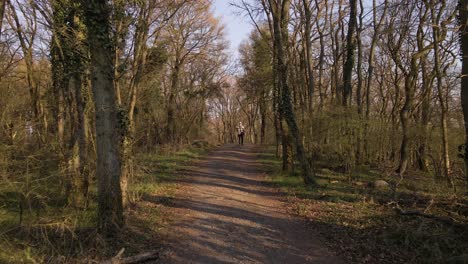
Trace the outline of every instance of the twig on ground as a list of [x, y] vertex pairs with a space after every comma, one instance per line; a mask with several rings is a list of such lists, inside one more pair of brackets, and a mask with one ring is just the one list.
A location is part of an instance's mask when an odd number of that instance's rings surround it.
[[123, 247], [116, 256], [109, 260], [103, 262], [100, 264], [127, 264], [140, 263], [151, 260], [155, 260], [155, 259], [159, 258], [159, 251], [156, 251], [148, 252], [125, 258], [121, 258], [125, 250]]

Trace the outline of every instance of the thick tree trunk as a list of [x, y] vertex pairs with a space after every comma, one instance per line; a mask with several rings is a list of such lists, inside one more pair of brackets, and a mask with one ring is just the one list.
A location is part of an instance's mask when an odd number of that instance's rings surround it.
[[119, 125], [114, 83], [113, 56], [112, 42], [110, 38], [110, 26], [109, 22], [110, 8], [106, 0], [83, 0], [82, 2], [86, 24], [88, 29], [88, 40], [91, 47], [90, 51], [91, 55], [91, 79], [95, 105], [96, 125], [97, 163], [96, 175], [98, 182], [98, 228], [103, 233], [109, 235], [116, 231], [124, 225], [121, 187], [120, 186], [121, 165], [119, 149], [120, 144], [119, 135]]
[[468, 0], [459, 0], [459, 20], [461, 28], [460, 31], [460, 38], [462, 54], [462, 61], [461, 84], [461, 103], [463, 112], [465, 131], [464, 155], [465, 169], [465, 177], [467, 189], [468, 189]]
[[[422, 91], [421, 116], [421, 124], [423, 128], [421, 137], [420, 142], [417, 153], [417, 159], [419, 170], [426, 171], [428, 167], [428, 162], [426, 156], [429, 130], [430, 112], [431, 108], [432, 86], [432, 79], [434, 78], [429, 75], [426, 69], [426, 59], [421, 60]], [[422, 49], [422, 43], [418, 43], [419, 49]]]
[[174, 110], [175, 102], [175, 96], [179, 84], [179, 80], [180, 70], [181, 65], [178, 60], [177, 62], [176, 60], [173, 70], [171, 78], [171, 84], [167, 106], [167, 118], [166, 137], [169, 143], [174, 143], [175, 141], [175, 108]]
[[354, 65], [355, 57], [356, 42], [355, 35], [357, 24], [356, 13], [357, 15], [357, 0], [349, 0], [351, 10], [350, 15], [348, 27], [347, 39], [346, 54], [346, 61], [343, 68], [343, 91], [342, 102], [343, 106], [347, 106], [350, 101], [350, 97], [352, 93], [352, 73]]
[[1, 0], [0, 3], [0, 37], [2, 33], [2, 31], [3, 21], [5, 9], [6, 1], [8, 0]]

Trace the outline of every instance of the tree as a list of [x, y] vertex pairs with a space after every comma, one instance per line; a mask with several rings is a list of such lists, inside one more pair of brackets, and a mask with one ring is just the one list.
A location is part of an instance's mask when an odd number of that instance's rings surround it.
[[[271, 78], [272, 74], [272, 58], [269, 45], [270, 45], [271, 39], [267, 27], [261, 29], [263, 33], [259, 33], [256, 31], [252, 32], [248, 42], [244, 43], [240, 48], [240, 60], [244, 73], [237, 81], [240, 87], [246, 95], [246, 100], [250, 104], [257, 105], [260, 116], [260, 141], [263, 145], [267, 142], [265, 137], [268, 117], [268, 104], [271, 99], [271, 93], [273, 89], [273, 83]], [[249, 129], [251, 128], [249, 124]]]
[[349, 103], [350, 97], [352, 94], [352, 73], [354, 65], [355, 58], [356, 40], [355, 36], [357, 25], [357, 0], [349, 0], [350, 8], [350, 15], [349, 20], [347, 37], [346, 54], [346, 61], [343, 67], [343, 91], [342, 102], [343, 106], [347, 106]]
[[1, 36], [3, 21], [5, 9], [6, 1], [8, 0], [1, 0], [0, 3], [0, 36]]
[[448, 137], [448, 105], [446, 99], [447, 95], [443, 90], [443, 78], [448, 67], [444, 67], [443, 62], [441, 62], [442, 57], [440, 51], [440, 47], [441, 43], [445, 38], [447, 34], [447, 25], [450, 24], [455, 15], [455, 8], [449, 16], [443, 20], [443, 16], [446, 11], [447, 5], [446, 0], [438, 1], [441, 5], [437, 5], [435, 1], [429, 1], [425, 0], [428, 9], [430, 9], [433, 32], [432, 36], [433, 40], [434, 68], [437, 84], [437, 91], [441, 112], [440, 125], [441, 123], [441, 134], [443, 153], [443, 170], [444, 176], [454, 189], [455, 188], [451, 173]]
[[463, 111], [464, 124], [465, 132], [465, 143], [463, 149], [463, 155], [465, 166], [465, 179], [468, 183], [468, 0], [459, 0], [459, 4], [458, 8], [459, 13], [460, 33], [460, 38], [462, 59], [461, 82], [461, 103]]
[[170, 67], [170, 84], [167, 89], [166, 116], [166, 140], [172, 143], [176, 143], [180, 138], [177, 132], [176, 118], [177, 118], [176, 100], [181, 91], [181, 80], [183, 76], [185, 65], [192, 63], [197, 60], [211, 57], [210, 53], [215, 54], [219, 54], [219, 50], [224, 48], [223, 37], [223, 28], [218, 19], [214, 17], [210, 10], [210, 3], [207, 1], [196, 1], [186, 5], [183, 5], [168, 24], [163, 33], [163, 39], [167, 43], [170, 50], [170, 55], [168, 60]]
[[81, 2], [88, 33], [88, 41], [90, 46], [91, 60], [91, 79], [95, 108], [96, 128], [97, 162], [96, 176], [98, 181], [98, 228], [105, 234], [111, 234], [120, 228], [124, 225], [122, 198], [120, 183], [121, 169], [121, 165], [119, 149], [120, 144], [119, 129], [119, 114], [117, 108], [114, 83], [113, 56], [113, 44], [110, 34], [110, 16], [111, 8], [106, 0], [89, 0]]
[[285, 119], [293, 138], [294, 138], [296, 149], [296, 155], [300, 162], [302, 170], [302, 178], [306, 184], [315, 184], [314, 173], [307, 159], [302, 140], [302, 136], [298, 127], [291, 99], [291, 94], [288, 82], [288, 63], [287, 59], [288, 43], [288, 29], [290, 0], [285, 0], [279, 1], [269, 0], [265, 6], [268, 6], [270, 12], [272, 17], [273, 25], [273, 30], [272, 34], [276, 53], [276, 61], [274, 62], [276, 65], [275, 71], [278, 76], [278, 84], [281, 90], [281, 102], [279, 111]]
[[[7, 19], [11, 27], [16, 31], [26, 66], [26, 74], [29, 93], [30, 95], [32, 119], [35, 132], [38, 138], [39, 143], [44, 140], [42, 133], [43, 133], [42, 129], [47, 130], [47, 124], [43, 118], [44, 122], [43, 127], [40, 126], [40, 119], [43, 114], [43, 108], [40, 99], [40, 89], [34, 74], [34, 64], [33, 51], [34, 45], [37, 35], [37, 13], [34, 5], [25, 5], [23, 6], [18, 4], [18, 8], [16, 8], [10, 0], [8, 3], [11, 11]], [[26, 24], [27, 28], [25, 29], [21, 22], [17, 13], [17, 9], [20, 9], [22, 15], [27, 22]], [[30, 10], [26, 10], [27, 7]]]

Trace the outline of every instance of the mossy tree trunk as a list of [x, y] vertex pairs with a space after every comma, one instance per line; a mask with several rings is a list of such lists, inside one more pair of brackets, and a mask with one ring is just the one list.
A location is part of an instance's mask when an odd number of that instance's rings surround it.
[[118, 115], [114, 82], [113, 56], [114, 56], [113, 44], [110, 37], [111, 30], [109, 20], [111, 8], [106, 0], [87, 0], [81, 2], [84, 12], [85, 21], [88, 31], [88, 41], [90, 46], [91, 60], [91, 79], [93, 95], [94, 95], [97, 154], [97, 166], [96, 173], [98, 184], [98, 229], [103, 233], [110, 236], [124, 225], [122, 198], [121, 185], [120, 187], [121, 165], [120, 154], [119, 149], [120, 143]]
[[305, 184], [315, 184], [315, 177], [305, 153], [301, 135], [293, 109], [291, 98], [291, 94], [288, 82], [288, 65], [287, 61], [288, 39], [288, 35], [289, 9], [291, 2], [290, 0], [277, 1], [269, 0], [269, 5], [273, 22], [273, 37], [276, 49], [276, 70], [278, 77], [278, 84], [281, 89], [281, 99], [280, 112], [288, 125], [291, 134], [295, 141], [296, 153], [302, 168], [302, 176]]

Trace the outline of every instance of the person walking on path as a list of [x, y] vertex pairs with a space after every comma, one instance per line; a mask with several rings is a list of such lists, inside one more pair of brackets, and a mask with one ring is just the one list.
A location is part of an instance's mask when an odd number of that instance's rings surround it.
[[239, 124], [237, 128], [238, 136], [238, 141], [239, 145], [243, 145], [245, 132], [245, 129], [242, 123], [243, 122], [239, 122]]

